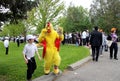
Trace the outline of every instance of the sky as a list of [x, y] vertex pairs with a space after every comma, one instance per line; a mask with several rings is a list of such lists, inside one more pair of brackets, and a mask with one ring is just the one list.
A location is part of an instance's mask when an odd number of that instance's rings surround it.
[[92, 0], [60, 0], [64, 2], [65, 2], [66, 7], [68, 7], [72, 1], [72, 4], [76, 6], [80, 6], [80, 5], [84, 7], [85, 8], [86, 8], [90, 9], [90, 5], [92, 2]]

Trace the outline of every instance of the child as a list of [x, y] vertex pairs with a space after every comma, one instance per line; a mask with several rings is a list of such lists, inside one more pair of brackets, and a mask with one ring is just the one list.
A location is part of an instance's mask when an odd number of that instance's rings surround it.
[[38, 52], [37, 46], [33, 43], [34, 41], [34, 37], [32, 35], [28, 35], [27, 38], [28, 44], [25, 45], [23, 52], [23, 56], [25, 61], [27, 65], [27, 69], [28, 67], [27, 72], [27, 81], [31, 81], [32, 75], [33, 74], [35, 69], [36, 69], [36, 62], [34, 56], [35, 56], [35, 52], [38, 56], [39, 60], [41, 60], [41, 58]]
[[4, 44], [4, 48], [5, 46], [6, 50], [5, 54], [8, 55], [9, 47], [9, 37], [5, 37]]

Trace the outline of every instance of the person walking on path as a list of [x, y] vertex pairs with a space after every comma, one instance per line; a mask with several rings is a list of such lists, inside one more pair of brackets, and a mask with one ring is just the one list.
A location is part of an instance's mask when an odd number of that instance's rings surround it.
[[6, 48], [5, 54], [8, 55], [9, 47], [9, 37], [5, 37], [4, 44], [5, 49]]
[[102, 55], [103, 55], [102, 52], [103, 54], [103, 50], [107, 49], [105, 48], [107, 41], [105, 34], [105, 31], [104, 33], [102, 29], [101, 29], [98, 31], [102, 33], [102, 46], [101, 44], [99, 54]]
[[27, 81], [31, 81], [32, 75], [34, 72], [36, 68], [36, 62], [34, 57], [35, 55], [35, 51], [38, 56], [39, 60], [41, 60], [41, 58], [38, 52], [37, 46], [33, 43], [34, 39], [35, 38], [31, 35], [28, 35], [27, 38], [28, 44], [25, 45], [23, 52], [23, 56], [25, 61], [27, 65]]
[[113, 52], [114, 50], [114, 59], [118, 60], [117, 55], [118, 50], [118, 46], [117, 41], [118, 37], [116, 33], [116, 28], [112, 28], [111, 31], [112, 45], [111, 43], [110, 50], [110, 59], [112, 59], [113, 57]]
[[98, 61], [99, 53], [100, 47], [102, 44], [102, 33], [98, 31], [98, 27], [96, 25], [95, 28], [96, 29], [91, 32], [90, 40], [90, 44], [92, 49], [92, 55], [93, 61]]

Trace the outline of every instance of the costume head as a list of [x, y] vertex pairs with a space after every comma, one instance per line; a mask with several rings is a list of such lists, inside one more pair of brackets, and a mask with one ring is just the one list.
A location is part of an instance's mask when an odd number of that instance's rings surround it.
[[47, 31], [47, 33], [51, 33], [51, 32], [53, 28], [52, 24], [49, 22], [45, 25], [47, 26], [45, 27]]

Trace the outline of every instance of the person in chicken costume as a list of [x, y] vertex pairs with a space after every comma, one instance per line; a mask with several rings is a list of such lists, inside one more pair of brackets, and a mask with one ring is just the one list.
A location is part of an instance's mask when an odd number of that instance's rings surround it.
[[58, 32], [54, 30], [52, 25], [49, 21], [46, 25], [47, 26], [43, 29], [42, 30], [39, 36], [38, 40], [43, 46], [43, 53], [42, 57], [44, 58], [44, 71], [46, 75], [50, 73], [50, 68], [52, 64], [53, 66], [53, 70], [54, 74], [58, 74], [59, 72], [59, 68], [58, 68], [60, 64], [61, 60], [61, 58], [59, 54], [59, 50], [60, 44], [63, 39], [63, 29], [62, 28], [58, 28]]

